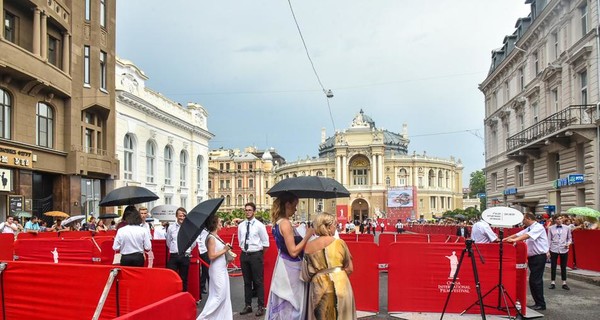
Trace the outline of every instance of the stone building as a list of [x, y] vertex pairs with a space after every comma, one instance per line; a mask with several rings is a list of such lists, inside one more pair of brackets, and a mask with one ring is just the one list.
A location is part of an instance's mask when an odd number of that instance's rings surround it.
[[146, 205], [151, 209], [154, 205], [169, 204], [184, 207], [189, 210], [201, 201], [206, 200], [208, 188], [208, 142], [214, 135], [207, 130], [208, 112], [198, 103], [188, 103], [185, 107], [146, 87], [147, 75], [131, 62], [117, 57], [116, 68], [116, 109], [117, 113], [116, 146], [120, 161], [120, 176], [116, 186], [135, 185], [146, 187], [157, 194], [159, 199]]
[[0, 0], [3, 28], [0, 34], [0, 162], [1, 187], [0, 192], [0, 220], [9, 212], [26, 211], [38, 216], [47, 211], [60, 210], [72, 214], [82, 214], [82, 205], [91, 199], [100, 197], [113, 188], [113, 179], [117, 178], [119, 162], [115, 154], [114, 136], [115, 132], [114, 72], [115, 60], [115, 3], [102, 0], [78, 1], [52, 0], [45, 1], [23, 0]]
[[526, 0], [531, 7], [530, 15], [517, 20], [514, 32], [504, 38], [501, 48], [492, 51], [491, 66], [488, 76], [479, 86], [485, 97], [486, 189], [488, 206], [501, 205], [517, 206], [524, 211], [537, 212], [563, 212], [573, 206], [586, 206], [598, 208], [598, 174], [599, 154], [598, 123], [599, 61], [598, 2], [583, 0]]
[[363, 220], [369, 218], [407, 219], [430, 218], [441, 215], [445, 211], [463, 207], [462, 200], [462, 163], [453, 158], [445, 159], [430, 156], [425, 154], [408, 154], [409, 140], [407, 126], [404, 125], [401, 134], [377, 128], [374, 121], [361, 110], [353, 119], [350, 127], [329, 137], [322, 131], [318, 157], [276, 165], [274, 169], [275, 182], [291, 177], [302, 176], [320, 176], [333, 178], [343, 184], [351, 193], [351, 197], [327, 200], [319, 199], [301, 199], [297, 209], [298, 219], [305, 220], [310, 219], [314, 213], [322, 211], [335, 212], [339, 220]]

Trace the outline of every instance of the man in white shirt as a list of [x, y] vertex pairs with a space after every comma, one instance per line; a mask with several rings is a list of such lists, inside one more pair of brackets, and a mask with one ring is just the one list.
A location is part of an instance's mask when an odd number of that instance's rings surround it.
[[0, 224], [0, 233], [10, 233], [14, 235], [20, 230], [19, 226], [16, 222], [15, 224], [14, 218], [13, 216], [9, 216], [6, 221], [6, 222]]
[[549, 247], [551, 264], [551, 283], [548, 289], [555, 289], [555, 282], [558, 257], [560, 257], [561, 276], [562, 282], [562, 287], [565, 291], [570, 289], [566, 282], [567, 278], [567, 263], [569, 247], [572, 242], [572, 230], [567, 226], [563, 225], [563, 216], [553, 216], [554, 224], [548, 228]]
[[178, 249], [177, 238], [180, 227], [186, 217], [187, 213], [186, 208], [181, 207], [176, 210], [176, 217], [177, 221], [169, 226], [167, 230], [166, 241], [170, 254], [167, 262], [166, 267], [178, 273], [183, 283], [183, 292], [187, 291], [188, 274], [190, 262], [191, 252], [192, 248], [197, 244], [195, 243], [182, 254], [179, 254]]
[[252, 291], [256, 289], [258, 300], [258, 308], [255, 316], [262, 316], [264, 313], [264, 303], [263, 256], [264, 250], [268, 249], [269, 245], [269, 238], [264, 224], [259, 221], [255, 218], [256, 207], [254, 203], [250, 202], [245, 205], [246, 219], [238, 225], [238, 234], [239, 244], [242, 249], [240, 260], [244, 283], [245, 308], [239, 313], [242, 315], [252, 312]]
[[498, 242], [499, 240], [496, 234], [492, 230], [490, 226], [487, 222], [481, 220], [472, 225], [471, 236], [472, 240], [476, 243], [487, 243]]
[[404, 231], [403, 225], [401, 219], [398, 219], [398, 220], [395, 226], [396, 228], [397, 234], [403, 233]]
[[528, 306], [534, 310], [539, 311], [547, 309], [543, 293], [543, 274], [545, 269], [545, 265], [549, 249], [548, 237], [545, 229], [543, 225], [537, 222], [535, 215], [530, 212], [524, 214], [523, 224], [527, 227], [519, 232], [504, 239], [505, 242], [514, 243], [514, 242], [523, 241], [527, 244], [528, 266], [530, 270], [529, 281], [530, 291], [536, 305]]
[[208, 256], [208, 253], [206, 245], [206, 239], [209, 234], [208, 229], [203, 229], [201, 233], [197, 239], [197, 244], [199, 252], [200, 258], [206, 263], [201, 263], [200, 273], [201, 272], [200, 278], [201, 294], [207, 294], [208, 292], [206, 286], [209, 280], [209, 270], [210, 260]]

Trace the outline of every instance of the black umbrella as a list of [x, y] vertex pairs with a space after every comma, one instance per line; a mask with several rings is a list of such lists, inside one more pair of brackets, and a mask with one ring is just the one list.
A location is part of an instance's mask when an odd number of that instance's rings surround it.
[[457, 214], [453, 217], [459, 220], [463, 221], [467, 220], [467, 217], [465, 215], [459, 214]]
[[99, 215], [98, 219], [111, 219], [118, 218], [119, 216], [118, 214], [112, 213], [106, 213], [108, 214], [103, 214]]
[[188, 213], [179, 230], [177, 238], [178, 252], [182, 254], [190, 247], [200, 234], [204, 227], [204, 224], [209, 217], [215, 213], [222, 203], [224, 199], [222, 198], [216, 198], [204, 201], [199, 204], [190, 211]]
[[153, 201], [158, 199], [159, 197], [151, 191], [143, 187], [135, 186], [124, 186], [126, 187], [117, 188], [110, 192], [100, 201], [99, 206], [111, 206], [130, 205], [148, 202]]
[[275, 197], [285, 192], [291, 192], [299, 198], [305, 198], [328, 199], [344, 197], [349, 197], [350, 193], [344, 186], [337, 181], [331, 178], [312, 176], [300, 176], [302, 177], [297, 177], [285, 179], [277, 183], [267, 192], [270, 196]]

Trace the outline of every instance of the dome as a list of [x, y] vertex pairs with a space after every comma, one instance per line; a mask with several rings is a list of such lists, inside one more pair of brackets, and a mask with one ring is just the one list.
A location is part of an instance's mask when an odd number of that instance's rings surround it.
[[273, 160], [273, 157], [269, 151], [270, 150], [266, 150], [263, 154], [262, 156], [262, 160], [271, 161]]

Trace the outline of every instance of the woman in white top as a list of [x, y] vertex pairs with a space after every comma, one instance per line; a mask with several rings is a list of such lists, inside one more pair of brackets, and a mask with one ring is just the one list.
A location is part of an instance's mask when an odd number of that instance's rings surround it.
[[210, 233], [207, 237], [206, 243], [208, 256], [211, 261], [209, 269], [209, 287], [208, 298], [204, 307], [201, 313], [196, 320], [207, 319], [229, 320], [233, 319], [233, 315], [230, 292], [229, 275], [227, 271], [227, 265], [225, 253], [231, 249], [230, 245], [223, 242], [216, 233], [222, 228], [222, 221], [214, 214], [208, 218], [205, 224], [206, 228]]
[[121, 255], [120, 266], [131, 266], [144, 267], [144, 251], [151, 251], [151, 245], [149, 233], [141, 226], [142, 220], [141, 216], [134, 206], [128, 206], [123, 213], [127, 213], [126, 218], [127, 225], [126, 225], [118, 230], [113, 244], [113, 249], [120, 252]]

